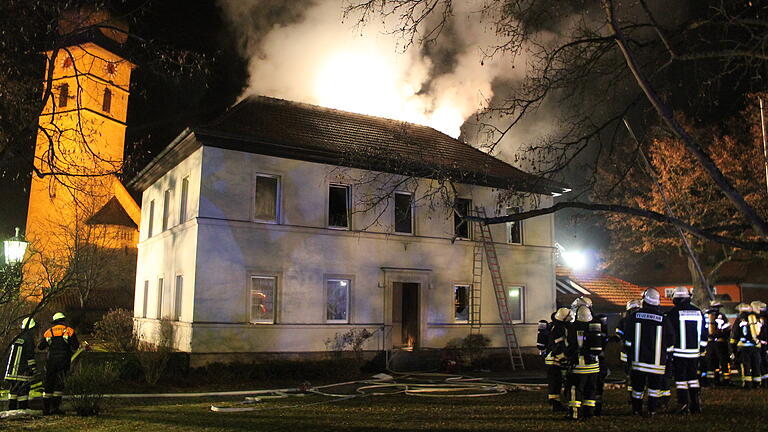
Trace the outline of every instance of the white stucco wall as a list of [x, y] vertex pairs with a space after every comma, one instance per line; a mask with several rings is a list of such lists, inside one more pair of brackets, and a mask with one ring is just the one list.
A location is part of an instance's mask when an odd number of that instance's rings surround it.
[[[389, 326], [392, 322], [392, 282], [396, 280], [420, 282], [421, 346], [440, 348], [451, 339], [468, 335], [470, 325], [454, 323], [453, 284], [471, 284], [474, 241], [452, 241], [453, 221], [446, 209], [433, 209], [418, 200], [419, 190], [424, 191], [425, 179], [419, 187], [415, 215], [415, 235], [393, 234], [390, 226], [394, 218], [391, 204], [373, 226], [373, 212], [352, 214], [352, 231], [326, 228], [328, 184], [332, 182], [352, 183], [365, 172], [349, 169], [341, 170], [325, 165], [203, 146], [144, 192], [143, 210], [145, 218], [149, 201], [155, 197], [155, 217], [160, 218], [163, 191], [186, 175], [190, 176], [189, 221], [147, 240], [146, 223], [142, 222], [137, 275], [136, 311], [143, 306], [143, 281], [157, 279], [159, 274], [185, 274], [183, 307], [176, 340], [178, 349], [195, 352], [301, 352], [326, 350], [325, 340], [354, 326], [378, 331], [366, 348], [372, 349], [390, 348]], [[543, 216], [524, 221], [524, 245], [506, 245], [506, 226], [492, 226], [505, 286], [524, 286], [525, 325], [517, 326], [522, 345], [535, 345], [536, 321], [548, 317], [554, 306], [553, 217]], [[274, 324], [249, 324], [249, 288], [251, 275], [277, 276], [276, 318]], [[257, 174], [279, 175], [281, 192], [279, 225], [252, 221], [254, 183]], [[325, 281], [327, 277], [351, 278], [350, 324], [325, 323]], [[481, 332], [491, 337], [494, 346], [505, 345], [491, 280], [486, 266], [483, 279]], [[459, 185], [458, 194], [495, 213], [496, 192], [490, 188]], [[136, 320], [149, 335], [157, 321], [151, 316]], [[353, 202], [365, 192], [363, 186], [353, 186]], [[542, 197], [544, 206], [552, 202], [550, 197]]]

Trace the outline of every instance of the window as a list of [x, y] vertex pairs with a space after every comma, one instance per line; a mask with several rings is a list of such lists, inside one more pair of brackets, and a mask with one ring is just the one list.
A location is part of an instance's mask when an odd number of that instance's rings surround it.
[[350, 187], [347, 185], [339, 185], [333, 184], [329, 186], [329, 201], [328, 226], [342, 228], [350, 228], [349, 220], [350, 198]]
[[[515, 221], [513, 222], [507, 222], [507, 242], [511, 244], [523, 244], [522, 229], [522, 221]], [[507, 215], [516, 214], [522, 212], [522, 207], [517, 206], [515, 207], [508, 207], [506, 210]]]
[[148, 226], [148, 237], [152, 237], [153, 233], [153, 226], [155, 201], [151, 199], [149, 207]]
[[148, 310], [149, 285], [149, 281], [145, 279], [143, 289], [143, 301], [141, 317], [143, 318], [147, 318]]
[[258, 276], [251, 277], [250, 302], [250, 323], [267, 323], [271, 324], [275, 322], [275, 316], [274, 309], [275, 301], [276, 277]]
[[186, 221], [187, 217], [187, 205], [188, 195], [189, 181], [189, 177], [185, 177], [182, 181], [180, 196], [179, 209], [179, 222], [180, 224]]
[[328, 279], [326, 283], [326, 302], [327, 306], [326, 321], [337, 323], [349, 323], [350, 285], [350, 280], [346, 279]]
[[469, 320], [470, 285], [454, 285], [454, 321], [459, 322], [468, 322]]
[[174, 300], [173, 311], [171, 319], [176, 321], [180, 320], [182, 310], [183, 290], [183, 275], [177, 275], [175, 279], [175, 285]]
[[163, 319], [163, 312], [164, 290], [164, 282], [163, 278], [158, 278], [157, 291], [156, 314], [156, 319]]
[[674, 294], [675, 288], [665, 288], [664, 291], [665, 291], [664, 296], [665, 294], [665, 298], [672, 298]]
[[457, 238], [466, 239], [471, 239], [470, 223], [463, 218], [463, 217], [468, 215], [471, 208], [471, 200], [462, 198], [456, 198], [454, 212], [454, 233]]
[[402, 233], [413, 234], [413, 205], [412, 194], [403, 192], [395, 192], [394, 196], [395, 206], [394, 212], [395, 214], [395, 232]]
[[256, 176], [255, 195], [255, 206], [254, 219], [265, 222], [277, 222], [278, 218], [278, 188], [279, 182], [277, 177], [262, 175]]
[[105, 88], [103, 93], [102, 110], [105, 112], [110, 112], [111, 106], [112, 91], [108, 88]]
[[169, 189], [164, 192], [163, 206], [162, 223], [162, 230], [164, 231], [168, 229], [169, 225], [170, 209], [170, 205], [171, 201], [172, 191]]
[[66, 107], [68, 102], [69, 96], [69, 88], [68, 84], [64, 83], [66, 84], [61, 84], [59, 87], [59, 99], [58, 104], [60, 108], [62, 108]]
[[519, 286], [508, 287], [508, 295], [507, 300], [510, 317], [512, 321], [524, 321], [524, 297], [524, 291], [523, 287]]

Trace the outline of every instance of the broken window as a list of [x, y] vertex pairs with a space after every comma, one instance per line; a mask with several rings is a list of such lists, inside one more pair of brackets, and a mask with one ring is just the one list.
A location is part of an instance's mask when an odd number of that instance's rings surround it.
[[278, 178], [273, 176], [258, 175], [256, 178], [255, 193], [255, 210], [254, 219], [266, 222], [277, 222], [278, 210]]
[[[523, 244], [522, 229], [522, 221], [513, 221], [508, 223], [507, 221], [508, 243], [513, 244]], [[517, 206], [515, 207], [508, 207], [506, 210], [507, 215], [516, 214], [522, 212], [522, 207]]]
[[106, 112], [110, 112], [111, 106], [112, 91], [109, 88], [105, 88], [103, 93], [102, 110]]
[[454, 233], [457, 238], [464, 239], [470, 239], [471, 237], [470, 223], [463, 217], [469, 215], [470, 208], [472, 208], [470, 199], [456, 198], [454, 212]]
[[326, 322], [349, 323], [349, 308], [350, 280], [346, 279], [328, 279], [326, 285], [327, 310], [326, 317]]
[[413, 234], [413, 211], [412, 209], [413, 205], [412, 194], [404, 192], [395, 192], [394, 196], [395, 206], [394, 210], [395, 216], [395, 232], [402, 233]]
[[470, 285], [454, 285], [454, 321], [459, 322], [469, 322], [469, 301]]
[[68, 102], [69, 96], [68, 92], [69, 88], [68, 84], [64, 83], [59, 86], [59, 98], [58, 105], [61, 109], [62, 108], [66, 107]]
[[331, 184], [329, 187], [328, 226], [342, 228], [350, 228], [349, 220], [350, 200], [350, 187], [347, 185], [343, 185]]
[[250, 304], [250, 323], [266, 323], [271, 324], [275, 322], [274, 305], [276, 285], [276, 277], [266, 276], [251, 276]]
[[523, 321], [524, 317], [524, 304], [523, 300], [524, 290], [522, 286], [514, 286], [508, 288], [508, 296], [507, 298], [509, 314], [512, 321]]

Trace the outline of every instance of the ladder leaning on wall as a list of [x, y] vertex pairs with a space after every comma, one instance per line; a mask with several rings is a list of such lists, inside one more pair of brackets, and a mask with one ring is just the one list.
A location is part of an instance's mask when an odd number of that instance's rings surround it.
[[[476, 244], [475, 250], [478, 250], [477, 245], [481, 245], [485, 253], [500, 316], [504, 332], [505, 339], [513, 370], [525, 369], [522, 355], [513, 323], [509, 311], [506, 290], [502, 279], [496, 250], [489, 225], [476, 221], [476, 232], [480, 234], [475, 238]], [[478, 260], [480, 261], [480, 274], [482, 274], [482, 252], [479, 258], [475, 253], [473, 265], [473, 291], [472, 298], [474, 302], [474, 295], [478, 297], [477, 318], [479, 324], [479, 288], [475, 295], [474, 278]], [[475, 207], [475, 215], [481, 218], [486, 218], [486, 213], [484, 207]], [[475, 310], [473, 305], [471, 310], [473, 314]]]

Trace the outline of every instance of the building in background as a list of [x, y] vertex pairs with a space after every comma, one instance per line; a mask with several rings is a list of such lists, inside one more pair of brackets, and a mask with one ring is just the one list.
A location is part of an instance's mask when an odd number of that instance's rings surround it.
[[[265, 353], [285, 355], [328, 351], [326, 341], [351, 329], [366, 329], [374, 334], [364, 349], [442, 348], [451, 340], [469, 335], [471, 324], [469, 308], [473, 273], [474, 230], [446, 203], [454, 201], [461, 211], [481, 206], [491, 215], [520, 210], [515, 208], [496, 210], [499, 194], [512, 190], [536, 193], [541, 205], [551, 204], [552, 194], [565, 192], [564, 187], [524, 172], [429, 127], [263, 97], [245, 99], [212, 124], [184, 131], [130, 183], [143, 194], [134, 312], [138, 331], [147, 340], [157, 337], [162, 318], [173, 322], [175, 349], [193, 353], [200, 362], [221, 360], [224, 354]], [[490, 226], [499, 256], [512, 319], [516, 322], [522, 346], [535, 346], [537, 320], [548, 317], [555, 305], [554, 218], [548, 214], [519, 223]], [[490, 337], [493, 347], [506, 345], [491, 281], [486, 270], [480, 293], [480, 332]]]

